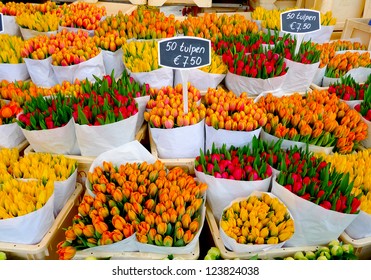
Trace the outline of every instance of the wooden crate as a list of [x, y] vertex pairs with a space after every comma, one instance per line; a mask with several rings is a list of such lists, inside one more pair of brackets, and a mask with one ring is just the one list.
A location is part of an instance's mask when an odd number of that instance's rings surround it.
[[371, 26], [367, 24], [370, 20], [370, 18], [349, 18], [348, 20], [347, 18], [345, 25], [343, 33], [342, 31], [341, 39], [344, 40], [354, 38], [359, 38], [362, 44], [364, 44], [368, 46], [368, 50], [371, 50]]
[[158, 157], [158, 153], [156, 145], [154, 142], [149, 129], [148, 128], [149, 133], [150, 149], [151, 154], [156, 158], [163, 162], [167, 168], [172, 169], [170, 168], [177, 167], [181, 167], [187, 172], [190, 174], [194, 174], [194, 164], [195, 158], [191, 158], [173, 159], [166, 159], [160, 158]]
[[211, 7], [212, 5], [212, 0], [148, 0], [148, 3], [146, 3], [150, 6], [156, 6], [171, 5], [175, 4], [182, 5], [196, 5], [199, 7]]
[[56, 247], [59, 242], [64, 240], [64, 228], [67, 228], [71, 223], [73, 216], [78, 213], [77, 208], [82, 198], [85, 189], [81, 184], [77, 183], [75, 190], [69, 199], [56, 218], [53, 225], [43, 238], [38, 244], [32, 245], [10, 243], [0, 242], [0, 250], [6, 253], [8, 259], [15, 259], [38, 260], [48, 259], [52, 260], [58, 259], [58, 256], [56, 252], [57, 248]]
[[355, 254], [359, 259], [366, 260], [371, 258], [371, 237], [364, 238], [356, 240], [357, 239], [352, 239], [349, 235], [344, 232], [344, 233], [341, 234], [340, 239], [341, 240], [345, 243], [352, 244], [355, 250]]

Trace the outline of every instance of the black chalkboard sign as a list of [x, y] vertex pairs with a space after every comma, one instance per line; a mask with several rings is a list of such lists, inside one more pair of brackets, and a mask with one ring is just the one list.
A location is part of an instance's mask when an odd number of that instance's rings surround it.
[[320, 12], [315, 10], [305, 9], [296, 9], [285, 12], [281, 13], [281, 31], [291, 33], [301, 34], [302, 33], [308, 33], [320, 30], [321, 29], [320, 18]]
[[160, 66], [178, 69], [188, 69], [199, 68], [203, 66], [209, 65], [211, 62], [211, 44], [210, 40], [205, 39], [196, 37], [186, 36], [181, 36], [162, 40], [158, 42], [158, 62]]
[[4, 14], [0, 13], [0, 32], [1, 34], [4, 30], [3, 15]]

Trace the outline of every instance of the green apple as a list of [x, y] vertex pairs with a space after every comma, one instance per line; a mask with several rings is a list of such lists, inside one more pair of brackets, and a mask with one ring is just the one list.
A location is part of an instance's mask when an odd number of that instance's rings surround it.
[[6, 260], [7, 258], [6, 253], [1, 251], [0, 252], [0, 260]]

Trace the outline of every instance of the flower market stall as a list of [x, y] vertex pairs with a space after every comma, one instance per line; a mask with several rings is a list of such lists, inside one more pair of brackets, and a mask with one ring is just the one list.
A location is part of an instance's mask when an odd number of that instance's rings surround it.
[[205, 3], [202, 14], [178, 16], [166, 13], [150, 3], [118, 6], [80, 2], [58, 4], [47, 0], [41, 4], [0, 2], [5, 31], [0, 36], [0, 254], [9, 259], [52, 259], [56, 260], [113, 259], [236, 259], [336, 260], [371, 259], [371, 180], [369, 167], [371, 159], [371, 59], [367, 44], [354, 38], [333, 38], [337, 17], [330, 11], [305, 10], [289, 7], [281, 8], [256, 6], [250, 11], [231, 13], [208, 12]]

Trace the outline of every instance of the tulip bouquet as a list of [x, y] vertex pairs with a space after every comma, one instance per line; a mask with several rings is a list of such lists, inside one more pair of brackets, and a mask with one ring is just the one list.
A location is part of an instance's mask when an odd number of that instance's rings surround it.
[[160, 88], [164, 86], [173, 86], [173, 70], [170, 68], [163, 68], [158, 65], [158, 44], [156, 40], [146, 40], [142, 41], [132, 41], [123, 45], [122, 47], [123, 53], [123, 57], [122, 57], [125, 67], [129, 72], [132, 77], [141, 84], [148, 83], [151, 88]]
[[169, 86], [155, 91], [150, 95], [154, 98], [148, 101], [147, 106], [151, 110], [144, 113], [144, 118], [148, 123], [152, 139], [157, 148], [160, 158], [193, 158], [198, 154], [199, 150], [204, 148], [204, 122], [206, 111], [204, 104], [196, 101], [201, 97], [199, 90], [188, 83], [188, 113], [184, 109], [184, 102], [182, 92], [182, 85], [178, 84], [175, 88]]
[[287, 66], [290, 70], [288, 73], [285, 83], [281, 89], [285, 92], [304, 92], [308, 90], [317, 72], [319, 65], [320, 55], [320, 51], [315, 47], [317, 46], [310, 41], [302, 42], [297, 53], [295, 53], [297, 41], [296, 38], [294, 40], [290, 39], [282, 40], [277, 42], [274, 48], [275, 52], [280, 54], [285, 57], [285, 61]]
[[0, 69], [1, 75], [3, 80], [11, 81], [18, 80], [25, 80], [29, 79], [29, 74], [25, 65], [23, 59], [21, 55], [21, 50], [24, 46], [24, 42], [22, 38], [18, 36], [13, 36], [6, 34], [0, 34], [0, 44], [2, 47], [0, 51]]
[[336, 153], [332, 155], [325, 155], [321, 154], [315, 155], [326, 161], [330, 166], [330, 170], [336, 170], [343, 173], [349, 173], [349, 180], [353, 182], [353, 188], [351, 194], [360, 199], [360, 214], [355, 221], [350, 224], [346, 231], [352, 238], [357, 239], [368, 237], [371, 235], [371, 229], [368, 225], [370, 220], [371, 210], [371, 187], [369, 179], [370, 169], [369, 165], [370, 155], [370, 150], [361, 150], [351, 154], [343, 155]]
[[71, 97], [60, 93], [54, 95], [46, 98], [40, 95], [36, 97], [31, 97], [31, 100], [26, 102], [23, 106], [23, 111], [18, 117], [18, 123], [24, 135], [32, 147], [37, 152], [45, 152], [65, 154], [75, 154], [79, 153], [77, 146], [74, 124], [72, 116], [72, 101]]
[[49, 37], [51, 34], [55, 34], [58, 30], [59, 23], [60, 17], [57, 13], [53, 12], [49, 12], [44, 14], [40, 12], [33, 13], [23, 13], [16, 17], [16, 21], [20, 28], [22, 36], [25, 40], [29, 39], [38, 35], [44, 34]]
[[80, 29], [75, 32], [64, 28], [54, 36], [51, 39], [54, 45], [59, 48], [52, 56], [52, 68], [58, 82], [68, 81], [72, 83], [77, 79], [80, 80], [87, 78], [92, 82], [94, 81], [94, 75], [101, 78], [105, 73], [102, 54], [100, 50], [96, 45], [92, 37], [89, 37], [88, 32], [84, 31]]
[[[350, 179], [349, 173], [343, 173], [339, 172], [335, 169], [331, 169], [329, 164], [321, 158], [315, 157], [313, 153], [307, 153], [307, 157], [303, 165], [296, 165], [292, 163], [287, 167], [287, 171], [281, 170], [273, 182], [272, 193], [281, 199], [288, 207], [294, 218], [297, 222], [297, 232], [301, 234], [294, 235], [293, 239], [288, 242], [291, 246], [298, 246], [319, 244], [323, 244], [335, 238], [338, 238], [348, 225], [352, 223], [359, 213], [360, 199], [352, 193], [353, 183]], [[307, 234], [310, 225], [310, 229], [317, 228], [316, 233]], [[322, 226], [316, 226], [317, 223]]]
[[50, 96], [55, 94], [58, 92], [65, 95], [75, 95], [75, 96], [81, 92], [81, 86], [80, 81], [76, 80], [74, 84], [67, 81], [65, 81], [61, 84], [57, 84], [50, 88], [46, 88], [40, 87], [36, 85], [31, 81], [24, 81], [20, 80], [13, 82], [2, 80], [0, 83], [0, 97], [9, 101], [16, 101], [21, 107], [26, 101], [30, 101], [32, 97], [36, 97], [40, 95], [45, 96]]
[[[117, 147], [130, 141], [134, 140], [136, 125], [138, 121], [138, 106], [133, 96], [136, 92], [128, 92], [136, 90], [135, 87], [139, 90], [138, 85], [128, 84], [123, 84], [124, 79], [116, 83], [113, 72], [111, 75], [105, 75], [102, 79], [95, 77], [95, 83], [85, 83], [82, 88], [83, 92], [82, 95], [72, 99], [72, 115], [76, 124], [75, 126], [77, 139], [82, 155], [95, 156], [111, 148]], [[94, 135], [94, 141], [91, 141], [91, 135]]]
[[[83, 2], [75, 2], [77, 3], [65, 4], [59, 6], [61, 17], [59, 24], [62, 28], [66, 27], [75, 29], [74, 28], [90, 30], [94, 31], [99, 25], [100, 20], [107, 14], [106, 7], [104, 6], [96, 6], [95, 4]], [[94, 34], [94, 32], [91, 33]]]
[[263, 249], [269, 249], [282, 247], [286, 241], [292, 237], [295, 231], [294, 221], [285, 205], [276, 197], [269, 193], [263, 192], [261, 193], [254, 193], [246, 198], [240, 198], [232, 202], [223, 212], [220, 222], [221, 234], [223, 241], [227, 247], [235, 252], [244, 252], [259, 251]]
[[110, 162], [103, 162], [103, 166], [96, 166], [93, 171], [88, 173], [88, 178], [96, 197], [86, 195], [78, 208], [79, 214], [73, 218], [73, 225], [68, 227], [65, 233], [66, 240], [58, 243], [58, 252], [60, 259], [72, 259], [77, 251], [85, 248], [107, 245], [107, 250], [132, 251], [137, 250], [137, 245], [140, 251], [154, 250], [158, 247], [169, 247], [170, 252], [183, 248], [174, 248], [192, 246], [200, 233], [203, 222], [201, 213], [204, 206], [204, 195], [207, 188], [206, 184], [198, 182], [191, 176], [187, 174], [178, 166], [166, 172], [163, 162], [157, 161], [152, 164], [146, 162], [138, 163], [127, 163], [116, 167]]
[[362, 144], [367, 148], [371, 147], [370, 133], [371, 129], [371, 88], [369, 87], [368, 87], [365, 93], [364, 98], [360, 103], [354, 106], [354, 109], [360, 114], [362, 119], [367, 125], [367, 137], [363, 140]]
[[340, 80], [330, 85], [328, 89], [329, 93], [335, 93], [339, 98], [345, 102], [350, 106], [353, 107], [358, 104], [364, 99], [365, 91], [367, 91], [368, 86], [370, 81], [371, 74], [366, 82], [367, 83], [359, 83], [351, 76], [344, 76], [340, 78]]
[[105, 68], [105, 73], [112, 73], [114, 70], [117, 79], [121, 75], [124, 69], [124, 66], [122, 58], [123, 55], [122, 46], [125, 42], [125, 39], [121, 36], [117, 30], [112, 31], [108, 31], [101, 36], [97, 35], [94, 36], [93, 39], [97, 47], [101, 49], [103, 56], [103, 60]]
[[205, 125], [206, 123], [206, 149], [210, 149], [213, 144], [219, 147], [226, 143], [228, 148], [231, 144], [236, 147], [245, 145], [251, 142], [254, 135], [258, 137], [260, 133], [261, 127], [265, 125], [267, 121], [265, 110], [258, 107], [251, 98], [248, 98], [247, 93], [242, 93], [238, 98], [233, 92], [224, 90], [223, 88], [209, 88], [205, 96], [206, 112]]
[[[37, 244], [50, 229], [54, 221], [53, 209], [54, 195], [54, 186], [52, 180], [45, 183], [39, 180], [26, 181], [21, 181], [12, 178], [8, 178], [1, 184], [0, 197], [0, 240], [4, 242], [26, 244]], [[33, 226], [37, 223], [37, 227]]]
[[[371, 66], [370, 54], [367, 52], [362, 53], [358, 52], [346, 51], [345, 53], [341, 53], [334, 56], [329, 62], [325, 71], [324, 77], [322, 85], [327, 86], [330, 84], [336, 82], [340, 78], [345, 75], [350, 75], [354, 77], [359, 82], [365, 82], [366, 78], [371, 72], [370, 68]], [[366, 77], [364, 74], [367, 73]]]
[[259, 53], [254, 53], [246, 55], [242, 52], [234, 54], [230, 53], [223, 55], [223, 61], [228, 65], [228, 71], [225, 82], [228, 89], [231, 90], [238, 95], [243, 92], [247, 92], [254, 95], [257, 95], [265, 91], [280, 89], [285, 81], [288, 68], [282, 56], [270, 50]]
[[333, 41], [320, 44], [317, 44], [316, 47], [321, 53], [320, 60], [320, 68], [327, 66], [327, 65], [332, 58], [337, 54], [335, 53], [341, 51], [354, 50], [358, 50], [362, 51], [367, 50], [367, 46], [359, 42], [354, 42], [346, 40], [342, 40], [338, 39]]
[[182, 33], [186, 36], [194, 36], [203, 38], [211, 40], [214, 44], [217, 40], [217, 39], [223, 36], [235, 36], [240, 34], [253, 33], [258, 33], [258, 26], [256, 23], [246, 19], [243, 15], [238, 14], [234, 14], [230, 16], [226, 14], [220, 15], [220, 16], [215, 13], [205, 13], [201, 16], [194, 17], [189, 15], [186, 19], [182, 21], [178, 30], [178, 33]]
[[122, 38], [129, 39], [157, 39], [174, 37], [176, 34], [176, 29], [179, 28], [180, 22], [181, 21], [175, 20], [174, 14], [167, 16], [162, 12], [151, 9], [138, 9], [129, 14], [125, 14], [120, 11], [115, 15], [109, 16], [104, 19], [94, 33], [101, 36], [112, 31], [117, 31]]
[[57, 216], [71, 196], [75, 188], [77, 176], [77, 161], [66, 157], [62, 155], [55, 155], [44, 153], [32, 153], [21, 158], [13, 165], [11, 170], [14, 177], [21, 179], [38, 179], [45, 183], [51, 181], [54, 185], [54, 191], [55, 195], [54, 202], [54, 215]]
[[208, 201], [215, 218], [219, 220], [223, 210], [231, 201], [240, 197], [245, 197], [249, 195], [254, 191], [260, 191], [267, 192], [270, 186], [272, 175], [272, 169], [269, 165], [260, 155], [262, 151], [261, 145], [265, 145], [254, 136], [250, 144], [239, 147], [232, 146], [228, 148], [225, 144], [220, 148], [214, 146], [204, 152], [200, 151], [199, 155], [195, 159], [195, 173], [197, 178], [201, 181], [206, 183], [209, 187], [207, 194]]
[[317, 146], [330, 148], [321, 150], [327, 153], [332, 152], [332, 147], [335, 146], [335, 150], [341, 153], [349, 153], [356, 148], [359, 143], [366, 138], [367, 132], [367, 126], [361, 119], [355, 110], [351, 109], [347, 104], [339, 100], [335, 94], [330, 94], [326, 91], [319, 91], [315, 90], [304, 96], [294, 94], [289, 96], [275, 97], [270, 94], [258, 100], [257, 105], [267, 109], [267, 116], [268, 120], [262, 131], [262, 138], [271, 141], [281, 138], [290, 140], [295, 142], [287, 142], [284, 140], [286, 147], [293, 145], [304, 146], [309, 143], [309, 149], [314, 151], [319, 150]]
[[17, 102], [11, 101], [8, 103], [0, 99], [0, 147], [4, 147], [11, 148], [17, 146], [25, 140], [25, 138], [22, 132], [16, 123], [18, 114], [21, 113], [22, 109]]

